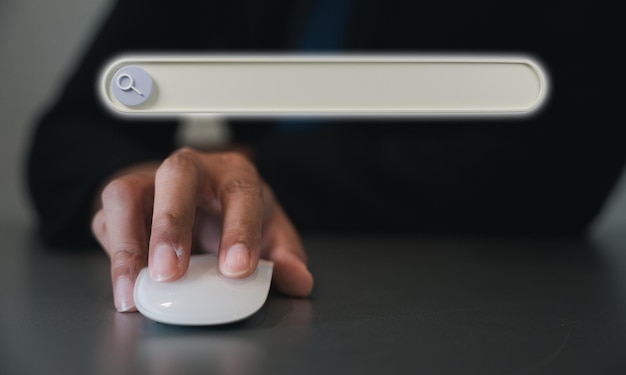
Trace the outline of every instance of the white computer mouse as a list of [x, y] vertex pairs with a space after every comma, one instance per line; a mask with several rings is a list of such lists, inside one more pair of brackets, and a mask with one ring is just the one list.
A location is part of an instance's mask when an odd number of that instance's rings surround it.
[[273, 268], [273, 262], [265, 260], [260, 260], [257, 270], [249, 277], [242, 279], [234, 279], [223, 276], [218, 269], [217, 256], [210, 254], [192, 255], [187, 273], [181, 279], [170, 282], [156, 282], [151, 279], [147, 267], [141, 271], [136, 281], [134, 291], [134, 299], [138, 311], [145, 316], [157, 322], [178, 325], [214, 325], [230, 323], [249, 317], [260, 309], [266, 301], [269, 291]]

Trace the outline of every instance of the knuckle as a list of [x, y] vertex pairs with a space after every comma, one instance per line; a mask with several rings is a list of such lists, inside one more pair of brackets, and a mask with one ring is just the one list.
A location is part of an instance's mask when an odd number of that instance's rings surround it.
[[219, 155], [220, 162], [224, 164], [232, 167], [239, 168], [247, 170], [254, 170], [254, 167], [248, 158], [239, 153], [233, 152], [226, 152]]
[[[116, 245], [117, 250], [114, 250], [111, 257], [111, 271], [113, 275], [119, 275], [132, 273], [132, 270], [136, 269], [138, 265], [142, 264], [144, 260], [142, 255], [143, 253], [135, 248], [128, 247], [132, 244], [120, 244]], [[129, 276], [137, 276], [132, 274]]]
[[104, 216], [103, 211], [101, 208], [94, 216], [91, 222], [91, 227], [92, 233], [96, 235], [100, 235], [104, 233], [106, 228], [106, 222]]
[[143, 253], [141, 246], [138, 242], [129, 241], [131, 242], [117, 242], [112, 244], [111, 248], [113, 256], [117, 258], [128, 260], [138, 258], [139, 254]]
[[196, 150], [191, 147], [185, 146], [186, 147], [182, 147], [173, 152], [172, 155], [179, 154], [193, 155], [196, 154]]
[[167, 174], [175, 172], [188, 172], [196, 170], [196, 162], [195, 158], [191, 152], [183, 150], [178, 150], [163, 161], [157, 171], [157, 175], [161, 174]]
[[106, 202], [123, 200], [132, 199], [136, 194], [136, 186], [129, 179], [125, 178], [118, 178], [108, 183], [103, 190], [101, 195], [103, 203], [106, 204]]
[[182, 215], [169, 212], [168, 213], [164, 213], [153, 219], [153, 228], [156, 229], [168, 228], [169, 229], [179, 229], [183, 227], [185, 221]]
[[230, 194], [238, 194], [261, 195], [263, 186], [259, 175], [253, 164], [244, 156], [238, 153], [231, 152], [219, 155], [219, 162], [227, 168], [232, 171], [231, 178], [226, 178], [221, 187], [223, 192]]
[[225, 162], [236, 164], [242, 164], [247, 162], [247, 160], [244, 156], [239, 153], [233, 152], [225, 152], [221, 154], [221, 156]]
[[225, 184], [223, 188], [226, 193], [231, 194], [246, 194], [250, 195], [261, 196], [262, 191], [261, 186], [257, 180], [253, 178], [247, 177], [249, 178], [239, 178], [233, 179], [229, 181]]

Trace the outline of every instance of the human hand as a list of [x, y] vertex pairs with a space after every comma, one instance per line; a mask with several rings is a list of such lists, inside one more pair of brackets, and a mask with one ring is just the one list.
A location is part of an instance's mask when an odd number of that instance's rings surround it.
[[240, 153], [203, 153], [186, 147], [175, 152], [161, 163], [146, 163], [133, 166], [116, 174], [102, 190], [92, 222], [93, 233], [110, 258], [115, 307], [120, 311], [136, 311], [133, 296], [134, 283], [140, 270], [149, 264], [150, 276], [157, 281], [173, 281], [183, 276], [187, 270], [191, 251], [218, 252], [219, 271], [227, 277], [242, 278], [254, 273], [260, 256], [274, 262], [273, 285], [280, 291], [290, 296], [305, 297], [312, 291], [313, 279], [306, 266], [306, 256], [297, 232], [267, 186], [261, 179], [251, 162]]

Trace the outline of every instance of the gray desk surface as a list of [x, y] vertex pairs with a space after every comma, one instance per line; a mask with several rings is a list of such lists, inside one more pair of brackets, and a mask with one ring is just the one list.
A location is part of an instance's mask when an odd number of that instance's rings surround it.
[[247, 321], [220, 327], [177, 327], [155, 323], [137, 314], [117, 314], [112, 307], [107, 257], [98, 251], [53, 253], [37, 243], [32, 228], [14, 223], [0, 223], [0, 235], [4, 245], [0, 253], [1, 302], [0, 319], [0, 374], [131, 374], [144, 373], [167, 374], [399, 374], [410, 373], [457, 374], [583, 374], [626, 373], [626, 260], [617, 241], [608, 247], [572, 239], [475, 239], [376, 237], [305, 238], [317, 284], [310, 300], [289, 299], [273, 292], [262, 309]]

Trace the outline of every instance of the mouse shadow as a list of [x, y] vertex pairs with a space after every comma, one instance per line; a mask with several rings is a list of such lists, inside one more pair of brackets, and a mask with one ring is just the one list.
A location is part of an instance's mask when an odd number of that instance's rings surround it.
[[176, 325], [152, 321], [146, 318], [144, 328], [145, 333], [151, 335], [175, 335], [192, 336], [198, 334], [202, 335], [209, 334], [225, 334], [251, 332], [283, 327], [288, 328], [298, 327], [301, 328], [307, 328], [311, 325], [312, 311], [312, 304], [310, 299], [293, 298], [276, 291], [272, 288], [269, 293], [268, 297], [262, 307], [250, 316], [241, 320], [229, 323], [216, 325]]

